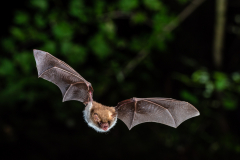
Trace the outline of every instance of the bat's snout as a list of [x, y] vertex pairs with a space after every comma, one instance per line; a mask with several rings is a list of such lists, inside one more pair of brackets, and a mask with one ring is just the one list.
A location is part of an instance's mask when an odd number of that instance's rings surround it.
[[107, 123], [101, 123], [100, 125], [103, 130], [106, 131], [108, 130], [109, 126], [109, 124]]

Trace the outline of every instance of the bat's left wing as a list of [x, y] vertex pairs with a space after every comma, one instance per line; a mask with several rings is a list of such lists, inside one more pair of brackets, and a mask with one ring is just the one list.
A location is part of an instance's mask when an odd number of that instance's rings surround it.
[[187, 102], [175, 100], [170, 98], [133, 98], [118, 103], [116, 110], [118, 114], [118, 118], [122, 120], [127, 126], [129, 130], [135, 126], [141, 123], [148, 122], [155, 122], [160, 123], [176, 128], [184, 121], [192, 117], [194, 117], [200, 115], [199, 111], [193, 106]]
[[62, 93], [63, 97], [63, 101], [75, 100], [85, 103], [83, 104], [87, 104], [92, 98], [93, 89], [90, 83], [87, 81], [78, 73], [71, 67], [69, 65], [50, 54], [50, 53], [35, 49], [34, 51], [34, 55], [38, 72], [38, 76], [55, 84], [59, 87]]

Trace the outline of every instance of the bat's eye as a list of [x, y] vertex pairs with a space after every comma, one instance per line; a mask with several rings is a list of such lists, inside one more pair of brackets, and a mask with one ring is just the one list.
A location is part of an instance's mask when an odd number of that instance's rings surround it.
[[99, 115], [96, 113], [94, 113], [94, 115]]

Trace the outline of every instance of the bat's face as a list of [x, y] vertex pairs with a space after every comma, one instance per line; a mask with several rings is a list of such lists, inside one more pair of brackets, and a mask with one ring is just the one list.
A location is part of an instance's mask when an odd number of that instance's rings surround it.
[[97, 109], [93, 109], [91, 113], [91, 118], [95, 126], [102, 132], [106, 132], [115, 125], [117, 119], [116, 117], [116, 113], [114, 109], [105, 109], [99, 108]]

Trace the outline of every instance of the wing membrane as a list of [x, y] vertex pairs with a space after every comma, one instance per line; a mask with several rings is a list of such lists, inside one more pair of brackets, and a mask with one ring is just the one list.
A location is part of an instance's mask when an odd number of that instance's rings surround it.
[[155, 122], [164, 124], [175, 128], [179, 126], [182, 122], [192, 117], [198, 116], [199, 114], [198, 110], [195, 107], [188, 103], [183, 101], [180, 101], [168, 98], [133, 98], [133, 99], [126, 101], [124, 101], [120, 102], [116, 108], [118, 112], [118, 118], [122, 120], [128, 127], [130, 129], [135, 126], [141, 123], [148, 122]]
[[43, 51], [38, 50], [34, 50], [34, 55], [36, 62], [39, 77], [49, 81], [57, 85], [60, 89], [62, 93], [63, 97], [63, 101], [74, 100], [76, 100], [82, 102], [86, 102], [90, 99], [89, 96], [89, 91], [93, 92], [93, 90], [90, 83], [86, 81], [83, 77], [72, 68], [64, 62], [60, 60], [48, 53]]

